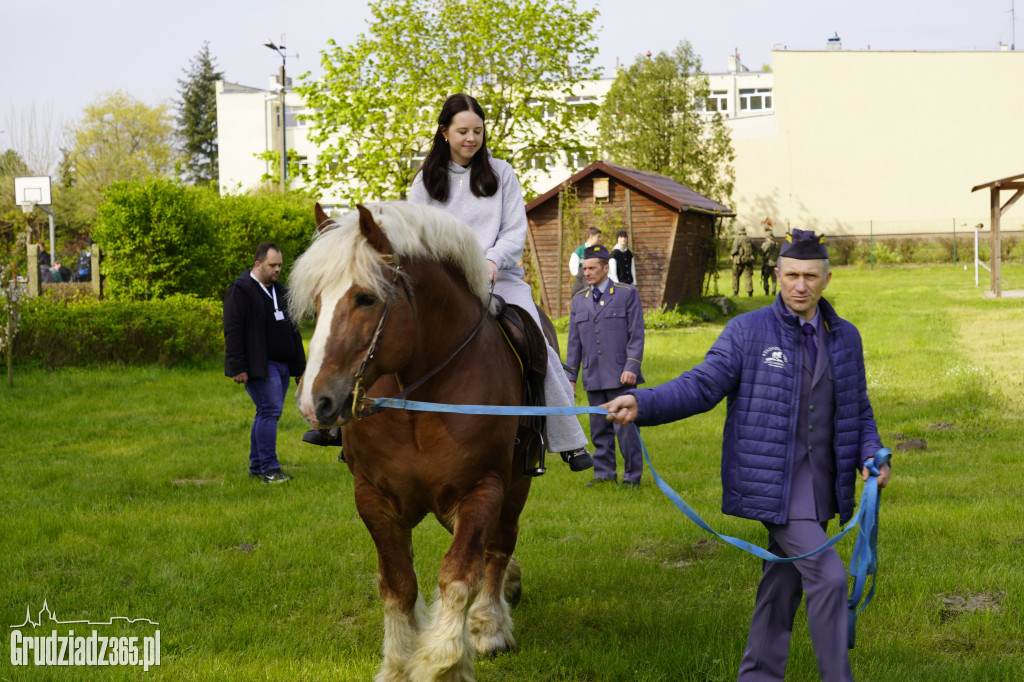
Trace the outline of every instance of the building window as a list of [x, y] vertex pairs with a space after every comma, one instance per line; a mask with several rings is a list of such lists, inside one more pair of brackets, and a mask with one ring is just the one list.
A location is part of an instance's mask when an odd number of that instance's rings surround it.
[[300, 117], [300, 115], [308, 116], [309, 114], [304, 107], [292, 106], [286, 106], [285, 111], [285, 123], [287, 128], [306, 127], [308, 123], [305, 117]]
[[572, 97], [566, 97], [565, 100], [566, 104], [573, 108], [580, 107], [590, 107], [595, 108], [597, 104], [597, 97], [593, 96], [580, 96], [578, 97], [574, 96]]
[[548, 105], [543, 100], [535, 99], [528, 99], [527, 105], [534, 108], [537, 107], [542, 107], [542, 120], [550, 120], [555, 117], [554, 113]]
[[769, 111], [773, 109], [772, 96], [772, 88], [761, 88], [755, 89], [739, 89], [739, 107], [740, 111]]
[[721, 112], [728, 113], [728, 92], [724, 90], [712, 91], [706, 100], [704, 110], [709, 113]]
[[566, 155], [566, 164], [569, 169], [574, 170], [579, 170], [589, 165], [590, 161], [586, 153], [582, 152], [568, 152]]

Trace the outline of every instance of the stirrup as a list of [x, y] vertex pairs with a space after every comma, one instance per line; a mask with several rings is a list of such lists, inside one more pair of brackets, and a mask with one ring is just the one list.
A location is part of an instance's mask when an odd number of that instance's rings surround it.
[[538, 477], [545, 474], [547, 470], [545, 466], [545, 453], [543, 448], [542, 450], [536, 467], [531, 467], [528, 462], [524, 464], [524, 468], [523, 475], [530, 477]]

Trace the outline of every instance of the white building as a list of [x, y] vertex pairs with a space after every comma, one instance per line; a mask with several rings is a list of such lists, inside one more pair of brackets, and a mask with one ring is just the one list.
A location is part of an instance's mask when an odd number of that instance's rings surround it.
[[[271, 76], [267, 90], [219, 81], [216, 90], [219, 138], [220, 188], [221, 193], [245, 191], [259, 186], [265, 177], [272, 184], [279, 181], [279, 167], [257, 157], [266, 151], [280, 152], [283, 136], [290, 156], [298, 155], [301, 163], [315, 164], [318, 154], [316, 147], [308, 140], [306, 124], [296, 116], [304, 111], [303, 99], [289, 88], [286, 92], [285, 138], [280, 127], [279, 77]], [[748, 72], [735, 57], [729, 57], [730, 71], [709, 75], [712, 96], [708, 103], [708, 111], [720, 111], [730, 126], [741, 120], [770, 117], [772, 110], [772, 72]], [[531, 180], [535, 189], [542, 192], [593, 162], [594, 158], [579, 156], [559, 159], [557, 164], [541, 168], [517, 168], [521, 178]], [[615, 78], [606, 78], [581, 83], [576, 95], [565, 98], [569, 104], [600, 104]], [[338, 205], [339, 197], [323, 197], [325, 205]], [[594, 120], [585, 131], [596, 136], [597, 125]]]

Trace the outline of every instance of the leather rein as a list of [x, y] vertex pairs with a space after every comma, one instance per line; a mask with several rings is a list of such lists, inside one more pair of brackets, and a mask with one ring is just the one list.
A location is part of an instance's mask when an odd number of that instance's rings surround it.
[[[413, 303], [414, 294], [405, 277], [399, 258], [393, 254], [384, 254], [380, 256], [382, 263], [392, 269], [392, 285], [384, 308], [366, 353], [360, 363], [354, 376], [355, 383], [352, 395], [352, 420], [356, 421], [380, 412], [385, 408], [373, 403], [372, 399], [368, 398], [362, 385], [368, 363], [375, 357], [383, 330], [390, 312], [397, 283], [401, 280], [410, 303]], [[479, 321], [469, 335], [446, 359], [392, 397], [392, 399], [402, 399], [434, 376], [454, 359], [475, 337], [482, 327], [488, 314], [485, 308]]]

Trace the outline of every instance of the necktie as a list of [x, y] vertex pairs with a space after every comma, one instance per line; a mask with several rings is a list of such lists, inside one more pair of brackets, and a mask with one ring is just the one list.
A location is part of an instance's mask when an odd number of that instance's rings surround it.
[[817, 355], [816, 338], [815, 329], [813, 325], [809, 323], [802, 323], [802, 332], [804, 336], [804, 343], [812, 370], [816, 367]]
[[595, 305], [599, 305], [602, 296], [602, 292], [596, 287], [594, 287], [593, 292], [593, 298]]

